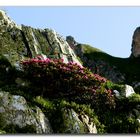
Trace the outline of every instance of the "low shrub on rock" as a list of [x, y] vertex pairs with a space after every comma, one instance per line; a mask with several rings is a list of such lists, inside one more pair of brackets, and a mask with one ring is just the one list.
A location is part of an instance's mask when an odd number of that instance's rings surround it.
[[86, 68], [82, 67], [75, 63], [71, 62], [67, 63], [68, 64], [64, 63], [62, 59], [48, 59], [50, 58], [45, 59], [35, 58], [36, 59], [31, 59], [21, 62], [22, 66], [25, 76], [25, 78], [29, 80], [31, 83], [30, 90], [32, 90], [33, 95], [37, 96], [40, 95], [45, 98], [53, 99], [64, 98], [70, 101], [75, 101], [82, 104], [86, 104], [86, 103], [90, 104], [95, 107], [93, 108], [99, 109], [99, 107], [104, 108], [109, 108], [114, 107], [115, 103], [114, 102], [114, 95], [113, 95], [111, 90], [105, 87], [107, 87], [107, 79], [104, 78], [96, 74], [94, 74], [89, 70]]

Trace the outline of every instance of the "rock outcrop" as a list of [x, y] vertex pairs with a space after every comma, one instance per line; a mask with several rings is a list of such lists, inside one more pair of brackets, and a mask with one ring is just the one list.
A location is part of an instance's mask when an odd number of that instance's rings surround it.
[[132, 86], [128, 85], [124, 85], [123, 87], [122, 85], [122, 88], [120, 92], [116, 90], [112, 91], [114, 92], [116, 97], [127, 97], [132, 96], [135, 92]]
[[140, 27], [137, 27], [135, 31], [134, 32], [133, 36], [132, 40], [133, 38], [132, 43], [132, 47], [131, 52], [133, 53], [130, 55], [136, 58], [140, 56]]
[[66, 40], [72, 49], [75, 49], [75, 47], [78, 43], [75, 41], [74, 37], [70, 36], [68, 36], [67, 35]]
[[83, 115], [79, 115], [72, 109], [65, 109], [67, 108], [63, 109], [62, 114], [64, 122], [63, 127], [63, 128], [62, 132], [64, 133], [79, 134], [86, 134], [90, 133], [93, 134], [97, 134], [97, 130], [96, 125], [92, 122], [90, 122], [90, 120], [88, 116], [84, 114]]
[[45, 134], [49, 134], [53, 132], [50, 125], [49, 121], [45, 116], [39, 107], [29, 107], [24, 97], [17, 95], [10, 95], [10, 94], [6, 92], [0, 91], [0, 128], [7, 132], [8, 133], [30, 133]]
[[135, 93], [135, 92], [132, 86], [126, 85], [125, 84], [124, 92], [123, 92], [126, 97], [128, 97]]
[[61, 36], [55, 31], [50, 29], [37, 29], [22, 25], [20, 26], [16, 25], [6, 14], [4, 11], [0, 11], [0, 54], [5, 56], [11, 63], [17, 66], [18, 66], [19, 62], [20, 61], [26, 58], [30, 57], [35, 57], [38, 55], [45, 57], [58, 59], [59, 58], [63, 59], [65, 63], [71, 62], [78, 63], [80, 66], [81, 64], [77, 58], [73, 50], [68, 44], [65, 39]]

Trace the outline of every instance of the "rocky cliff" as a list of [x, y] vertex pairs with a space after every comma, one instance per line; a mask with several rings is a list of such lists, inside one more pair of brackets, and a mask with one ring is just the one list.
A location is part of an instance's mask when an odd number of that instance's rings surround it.
[[39, 134], [90, 134], [119, 133], [140, 133], [140, 94], [139, 59], [139, 28], [134, 32], [132, 46], [132, 53], [131, 57], [124, 59], [114, 57], [98, 49], [85, 44], [80, 44], [71, 36], [67, 36], [66, 40], [54, 30], [50, 29], [37, 29], [23, 25], [18, 25], [11, 20], [4, 11], [0, 11], [0, 134], [16, 134], [20, 133]]
[[46, 58], [46, 57], [50, 58], [63, 59], [65, 63], [72, 62], [78, 63], [80, 65], [82, 64], [78, 61], [77, 57], [72, 49], [65, 40], [62, 36], [61, 36], [55, 31], [51, 29], [37, 29], [27, 26], [22, 25], [20, 26], [16, 25], [6, 14], [4, 11], [0, 11], [0, 51], [1, 55], [4, 55], [11, 63], [15, 65], [19, 62], [25, 58], [29, 57], [32, 58], [37, 57], [35, 56], [40, 55]]

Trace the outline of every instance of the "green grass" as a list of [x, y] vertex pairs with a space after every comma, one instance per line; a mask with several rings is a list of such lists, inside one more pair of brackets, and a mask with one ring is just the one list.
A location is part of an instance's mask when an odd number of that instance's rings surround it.
[[85, 44], [81, 46], [85, 54], [86, 53], [91, 53], [94, 52], [92, 53], [99, 52], [103, 52], [99, 49], [94, 47], [92, 47], [89, 45]]

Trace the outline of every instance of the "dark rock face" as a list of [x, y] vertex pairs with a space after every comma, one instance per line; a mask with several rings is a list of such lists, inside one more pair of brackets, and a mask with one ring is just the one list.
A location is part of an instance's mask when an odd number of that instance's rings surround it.
[[28, 57], [35, 57], [38, 55], [40, 55], [46, 58], [46, 57], [50, 58], [54, 58], [58, 59], [59, 58], [64, 59], [64, 62], [67, 63], [71, 61], [72, 62], [79, 63], [77, 64], [81, 65], [72, 49], [68, 44], [63, 37], [59, 35], [56, 31], [50, 29], [46, 29], [42, 30], [43, 29], [37, 29], [22, 25], [21, 27], [17, 25], [7, 16], [5, 12], [1, 11], [0, 12], [0, 54], [5, 56], [11, 63], [15, 65], [19, 63], [19, 61], [20, 61]]
[[135, 31], [134, 31], [132, 43], [132, 47], [131, 52], [132, 52], [131, 56], [135, 57], [139, 57], [140, 55], [140, 27], [137, 27]]
[[110, 65], [109, 63], [105, 62], [102, 60], [96, 60], [94, 61], [89, 63], [90, 65], [91, 67], [92, 65], [92, 70], [93, 72], [103, 76], [115, 83], [120, 83], [125, 80], [125, 75], [119, 71], [117, 67], [115, 66]]

